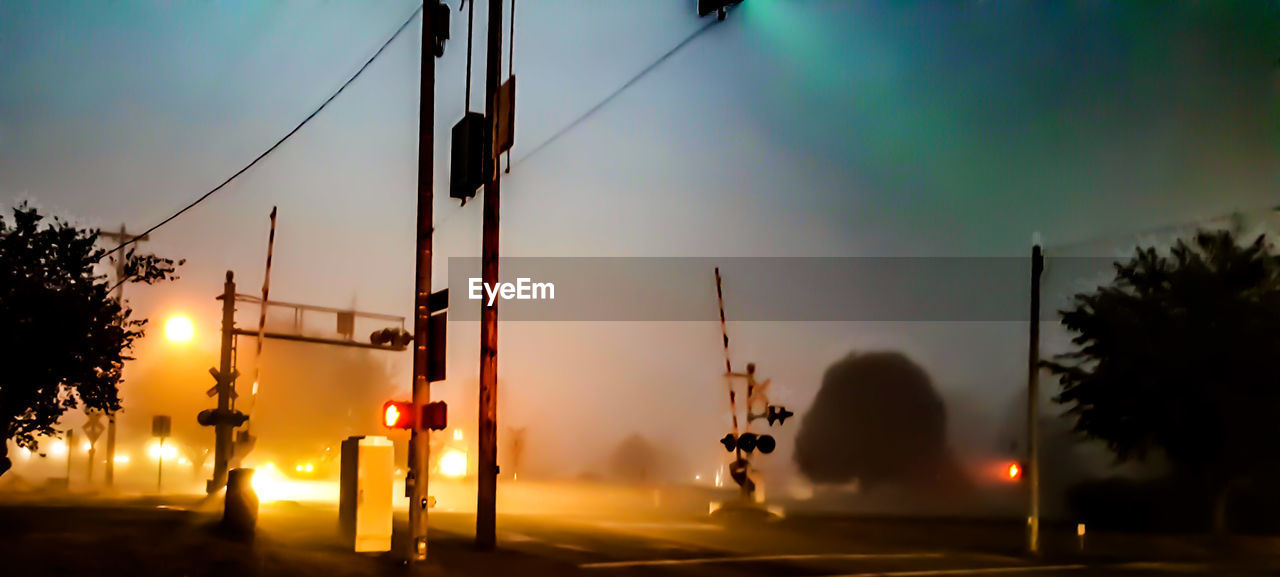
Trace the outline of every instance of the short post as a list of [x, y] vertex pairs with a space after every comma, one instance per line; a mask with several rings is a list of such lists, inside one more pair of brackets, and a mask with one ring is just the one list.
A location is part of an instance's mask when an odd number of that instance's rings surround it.
[[258, 514], [259, 500], [252, 486], [253, 469], [236, 468], [228, 472], [222, 522], [223, 528], [232, 536], [242, 538], [252, 538], [254, 533]]
[[157, 494], [162, 493], [162, 473], [163, 467], [164, 445], [165, 437], [160, 437], [159, 443], [158, 460], [157, 483]]
[[171, 417], [166, 415], [157, 415], [153, 417], [152, 435], [159, 438], [159, 444], [157, 456], [158, 463], [157, 486], [157, 493], [162, 492], [162, 475], [164, 451], [164, 442], [171, 432]]

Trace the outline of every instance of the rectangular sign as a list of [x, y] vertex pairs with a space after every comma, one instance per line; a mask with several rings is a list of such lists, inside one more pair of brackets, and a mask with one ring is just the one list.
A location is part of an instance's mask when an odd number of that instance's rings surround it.
[[166, 415], [158, 415], [153, 417], [152, 428], [152, 435], [155, 437], [160, 437], [162, 438], [170, 436], [171, 428], [171, 417]]

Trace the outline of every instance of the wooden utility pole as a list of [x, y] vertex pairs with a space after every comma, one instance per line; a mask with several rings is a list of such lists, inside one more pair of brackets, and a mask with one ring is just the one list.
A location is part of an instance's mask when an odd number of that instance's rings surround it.
[[217, 298], [222, 301], [222, 313], [219, 369], [211, 371], [216, 381], [215, 392], [217, 399], [217, 418], [214, 423], [215, 433], [214, 468], [213, 477], [206, 488], [208, 494], [213, 494], [226, 485], [229, 464], [232, 454], [232, 435], [235, 424], [225, 417], [232, 413], [231, 404], [236, 376], [235, 368], [233, 364], [233, 351], [235, 335], [235, 306], [236, 296], [233, 272], [227, 270], [224, 285], [224, 293]]
[[416, 267], [412, 398], [416, 417], [411, 434], [409, 464], [406, 483], [410, 495], [409, 512], [410, 539], [406, 540], [408, 548], [407, 558], [410, 562], [425, 561], [427, 554], [429, 448], [428, 433], [421, 416], [430, 399], [431, 350], [429, 345], [431, 312], [429, 304], [432, 286], [433, 178], [435, 77], [435, 25], [432, 20], [438, 15], [435, 0], [428, 0], [422, 11], [422, 26], [420, 66], [420, 102], [419, 121]]
[[[104, 484], [107, 489], [113, 489], [116, 430], [116, 417], [115, 412], [108, 412], [106, 456], [104, 471]], [[123, 293], [125, 282], [125, 258], [127, 251], [121, 249], [116, 256], [115, 297], [123, 307]], [[120, 245], [130, 242], [138, 243], [149, 240], [148, 235], [132, 236], [128, 234], [126, 226], [122, 224], [119, 232], [99, 231], [99, 237], [112, 240]]]
[[[482, 551], [495, 547], [496, 535], [497, 430], [497, 367], [498, 320], [497, 299], [483, 304], [481, 314], [481, 339], [478, 429], [478, 484], [477, 497], [476, 544]], [[486, 149], [488, 157], [484, 164], [487, 171], [483, 203], [482, 263], [482, 281], [488, 286], [496, 286], [499, 278], [499, 216], [500, 184], [498, 165], [497, 126], [502, 44], [502, 0], [489, 0], [486, 84], [486, 124], [489, 128], [487, 136], [489, 145]]]
[[1038, 403], [1039, 399], [1038, 384], [1038, 377], [1040, 366], [1039, 335], [1040, 323], [1041, 277], [1044, 266], [1042, 250], [1039, 244], [1035, 244], [1032, 250], [1030, 330], [1029, 339], [1027, 421], [1028, 451], [1027, 459], [1029, 507], [1027, 533], [1027, 549], [1031, 555], [1039, 554], [1040, 490], [1039, 444], [1038, 425]]

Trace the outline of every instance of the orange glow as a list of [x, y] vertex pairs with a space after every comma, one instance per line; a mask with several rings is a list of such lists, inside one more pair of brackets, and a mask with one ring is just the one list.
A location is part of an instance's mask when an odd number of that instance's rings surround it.
[[1006, 470], [1006, 474], [1009, 480], [1017, 480], [1021, 478], [1022, 472], [1021, 468], [1018, 463], [1010, 463]]
[[192, 322], [187, 316], [178, 315], [169, 318], [164, 327], [164, 332], [167, 339], [173, 342], [182, 343], [191, 341], [194, 335], [194, 327]]

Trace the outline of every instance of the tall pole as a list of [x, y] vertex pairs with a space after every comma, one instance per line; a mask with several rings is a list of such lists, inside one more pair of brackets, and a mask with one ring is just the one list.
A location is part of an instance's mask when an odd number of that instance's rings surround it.
[[1039, 342], [1041, 289], [1040, 282], [1044, 266], [1042, 250], [1039, 244], [1035, 244], [1032, 251], [1030, 330], [1029, 339], [1028, 366], [1027, 432], [1028, 442], [1028, 452], [1027, 459], [1029, 494], [1029, 508], [1027, 532], [1027, 543], [1028, 553], [1039, 554], [1040, 488], [1038, 416], [1038, 378], [1040, 361]]
[[[221, 297], [223, 308], [219, 371], [217, 382], [218, 415], [230, 414], [230, 408], [233, 381], [232, 350], [234, 335], [235, 285], [232, 271], [227, 271], [224, 284], [224, 292]], [[228, 466], [231, 457], [233, 425], [220, 417], [215, 424], [215, 446], [213, 478], [207, 488], [209, 494], [214, 493], [224, 486], [227, 480]]]
[[88, 451], [88, 458], [86, 476], [86, 481], [91, 487], [93, 483], [94, 462], [96, 458], [96, 440], [90, 442], [90, 447]]
[[[483, 550], [493, 549], [496, 539], [497, 427], [497, 376], [498, 312], [496, 299], [489, 303], [482, 304], [482, 310], [478, 430], [478, 475], [476, 537], [476, 546]], [[498, 108], [497, 95], [499, 89], [502, 45], [502, 0], [490, 0], [489, 7], [486, 83], [486, 123], [489, 128], [486, 167], [488, 171], [483, 200], [482, 281], [489, 286], [497, 286], [499, 273], [499, 214], [500, 186], [496, 140]]]
[[433, 177], [435, 80], [433, 18], [436, 14], [434, 0], [427, 0], [422, 11], [422, 32], [420, 64], [420, 103], [419, 120], [416, 270], [412, 396], [416, 415], [410, 441], [410, 459], [406, 482], [410, 490], [409, 519], [411, 537], [407, 542], [409, 549], [406, 558], [411, 562], [424, 561], [427, 556], [429, 448], [428, 433], [421, 417], [424, 408], [430, 402], [429, 299], [432, 287]]
[[[114, 468], [116, 429], [116, 417], [115, 412], [111, 410], [108, 414], [106, 457], [104, 468], [104, 483], [107, 489], [111, 489], [114, 484]], [[123, 306], [123, 293], [125, 281], [125, 251], [116, 256], [116, 281], [115, 296], [118, 302]], [[111, 239], [121, 244], [134, 240], [141, 241], [149, 240], [146, 235], [135, 237], [128, 235], [126, 226], [122, 224], [119, 233], [100, 231], [100, 237]]]
[[72, 470], [72, 458], [75, 452], [74, 441], [74, 429], [68, 431], [67, 436], [67, 459], [66, 463], [67, 479], [67, 488], [70, 489], [70, 482]]

